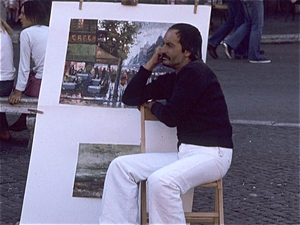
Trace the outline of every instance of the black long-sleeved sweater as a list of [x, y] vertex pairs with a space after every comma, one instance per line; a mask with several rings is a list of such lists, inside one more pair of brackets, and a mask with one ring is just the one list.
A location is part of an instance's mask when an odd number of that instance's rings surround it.
[[232, 135], [232, 128], [229, 119], [227, 107], [221, 87], [216, 76], [208, 66], [200, 60], [196, 60], [183, 67], [178, 73], [170, 73], [160, 76], [150, 84], [146, 84], [151, 72], [142, 67], [128, 85], [122, 99], [123, 103], [132, 106], [138, 106], [150, 99], [157, 100], [165, 99], [168, 103], [165, 105], [157, 102], [152, 106], [151, 111], [160, 121], [170, 127], [177, 127], [177, 134], [179, 143], [193, 144], [204, 146], [216, 146], [229, 148], [233, 148]]

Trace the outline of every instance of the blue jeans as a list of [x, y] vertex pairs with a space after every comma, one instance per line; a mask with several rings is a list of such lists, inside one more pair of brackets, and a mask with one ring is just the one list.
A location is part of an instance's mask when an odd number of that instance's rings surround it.
[[[245, 22], [245, 18], [243, 5], [241, 1], [239, 0], [228, 0], [227, 2], [228, 10], [228, 14], [226, 22], [209, 38], [208, 43], [214, 47], [215, 48], [219, 45], [222, 40], [234, 29], [235, 31]], [[242, 47], [240, 49], [238, 48], [235, 54], [241, 55], [246, 53], [248, 47], [247, 44], [239, 47]]]
[[245, 10], [246, 22], [238, 28], [234, 34], [226, 41], [226, 45], [227, 44], [235, 50], [243, 40], [250, 34], [249, 38], [248, 59], [251, 60], [258, 60], [264, 58], [260, 54], [260, 45], [264, 20], [264, 11], [263, 0], [256, 0], [254, 1], [243, 1], [244, 6]]
[[[13, 87], [14, 82], [13, 80], [11, 81], [0, 81], [0, 97], [9, 96], [11, 92]], [[6, 115], [5, 113], [0, 113], [0, 129], [1, 131], [6, 130], [8, 130], [8, 124], [7, 120]]]

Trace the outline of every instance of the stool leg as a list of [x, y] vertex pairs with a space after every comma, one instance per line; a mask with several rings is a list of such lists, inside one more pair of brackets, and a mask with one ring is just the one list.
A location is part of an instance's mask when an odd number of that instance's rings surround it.
[[141, 204], [140, 202], [141, 206], [141, 225], [147, 225], [147, 208], [146, 191], [146, 181], [141, 181]]
[[219, 195], [218, 193], [219, 201], [219, 205], [220, 225], [224, 225], [224, 210], [223, 206], [224, 208], [223, 201], [223, 187], [222, 180], [221, 180], [219, 181], [218, 182], [218, 189]]
[[[215, 212], [217, 212], [220, 218], [220, 206], [219, 202], [220, 203], [219, 189], [218, 185], [215, 189]], [[218, 225], [219, 218], [217, 217], [218, 218], [214, 218], [214, 225]]]

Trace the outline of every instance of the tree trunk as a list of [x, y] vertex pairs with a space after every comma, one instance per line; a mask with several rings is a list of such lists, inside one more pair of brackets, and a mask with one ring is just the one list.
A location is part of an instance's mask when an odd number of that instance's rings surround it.
[[116, 77], [114, 91], [113, 96], [113, 100], [117, 101], [118, 95], [118, 88], [120, 81], [120, 77], [121, 73], [122, 65], [123, 60], [120, 58], [119, 57], [118, 67]]

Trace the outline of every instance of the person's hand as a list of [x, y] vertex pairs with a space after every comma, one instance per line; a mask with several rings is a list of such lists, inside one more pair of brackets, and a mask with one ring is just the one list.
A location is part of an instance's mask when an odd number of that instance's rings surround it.
[[156, 103], [156, 101], [150, 100], [152, 101], [148, 101], [142, 105], [144, 105], [144, 107], [145, 107], [151, 111], [151, 109], [154, 103]]
[[10, 97], [9, 95], [9, 99], [8, 99], [10, 104], [13, 104], [11, 105], [19, 103], [21, 100], [21, 96], [22, 92], [16, 89], [15, 90], [13, 93], [11, 93]]
[[155, 51], [155, 52], [152, 57], [144, 66], [144, 68], [150, 71], [152, 71], [157, 65], [163, 61], [162, 54], [162, 47], [158, 47]]

